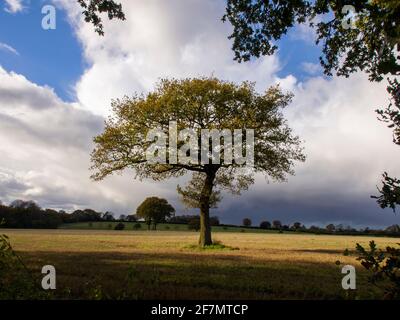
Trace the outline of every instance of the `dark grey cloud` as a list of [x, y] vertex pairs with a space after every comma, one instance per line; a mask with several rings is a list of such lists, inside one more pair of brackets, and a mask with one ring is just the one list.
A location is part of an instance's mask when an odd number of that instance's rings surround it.
[[325, 226], [330, 223], [348, 225], [358, 228], [371, 227], [386, 227], [393, 224], [400, 224], [400, 217], [390, 209], [383, 210], [377, 206], [376, 202], [367, 193], [363, 197], [351, 198], [346, 198], [339, 194], [331, 194], [330, 197], [320, 197], [313, 199], [305, 199], [300, 197], [290, 200], [284, 198], [280, 198], [278, 194], [269, 195], [267, 194], [250, 194], [237, 199], [233, 199], [221, 208], [214, 211], [214, 214], [220, 216], [223, 221], [230, 223], [239, 224], [245, 216], [251, 218], [254, 225], [258, 225], [262, 221], [280, 220], [282, 223], [291, 225], [295, 222], [300, 222], [308, 226], [314, 225], [321, 226]]

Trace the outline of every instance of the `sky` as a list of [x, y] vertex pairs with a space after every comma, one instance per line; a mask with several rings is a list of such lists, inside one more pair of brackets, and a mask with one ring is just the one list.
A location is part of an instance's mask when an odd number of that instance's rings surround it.
[[[230, 25], [221, 21], [224, 11], [224, 0], [128, 0], [122, 1], [127, 20], [123, 22], [104, 19], [105, 36], [101, 37], [94, 32], [93, 26], [84, 22], [75, 0], [0, 0], [0, 199], [4, 204], [16, 199], [34, 200], [44, 207], [68, 210], [87, 208], [130, 215], [147, 196], [162, 196], [175, 206], [178, 214], [190, 214], [180, 204], [175, 187], [188, 177], [160, 182], [134, 180], [133, 172], [127, 171], [96, 183], [90, 180], [90, 154], [93, 148], [92, 138], [102, 132], [104, 120], [110, 113], [111, 100], [135, 93], [150, 92], [158, 80], [167, 77], [214, 76], [239, 83], [247, 80], [254, 81], [259, 93], [278, 82], [284, 90], [294, 92], [294, 100], [285, 111], [289, 124], [304, 142], [306, 162], [296, 164], [296, 174], [283, 183], [274, 183], [262, 176], [256, 176], [256, 183], [239, 197], [225, 194], [222, 203], [212, 213], [220, 218], [221, 222], [238, 224], [247, 216], [257, 225], [260, 221], [278, 219], [287, 224], [299, 221], [307, 225], [343, 224], [358, 227], [384, 227], [399, 222], [400, 218], [389, 209], [381, 210], [370, 196], [376, 193], [384, 170], [393, 176], [400, 176], [400, 149], [393, 144], [391, 130], [377, 120], [374, 110], [389, 103], [384, 83], [370, 83], [366, 74], [358, 73], [349, 78], [327, 77], [323, 75], [318, 60], [321, 48], [314, 44], [312, 31], [303, 25], [295, 27], [279, 43], [279, 50], [275, 55], [240, 64], [233, 60], [232, 44], [228, 37], [232, 30]], [[56, 30], [45, 30], [41, 27], [43, 6], [49, 4], [56, 6]]]

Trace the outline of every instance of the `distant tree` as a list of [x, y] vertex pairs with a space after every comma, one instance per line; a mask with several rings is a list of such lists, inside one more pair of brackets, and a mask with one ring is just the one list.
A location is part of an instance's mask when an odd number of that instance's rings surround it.
[[114, 228], [114, 230], [123, 230], [125, 228], [125, 224], [120, 222], [121, 223], [116, 224]]
[[44, 210], [40, 208], [37, 204], [32, 201], [25, 201], [19, 200], [13, 202], [10, 206], [0, 205], [0, 221], [3, 227], [8, 228], [31, 228], [52, 229], [56, 228], [63, 222], [62, 217], [57, 211], [49, 209]]
[[127, 216], [123, 214], [122, 213], [119, 217], [119, 220], [124, 221], [128, 220], [127, 219]]
[[101, 221], [102, 219], [102, 214], [99, 212], [94, 211], [96, 210], [88, 209], [84, 209], [82, 215], [83, 213], [82, 221]]
[[334, 224], [329, 224], [326, 226], [326, 230], [330, 233], [333, 233], [336, 229]]
[[[91, 176], [95, 180], [100, 180], [113, 173], [122, 171], [126, 168], [133, 169], [139, 178], [149, 178], [160, 180], [183, 175], [188, 172], [201, 174], [203, 183], [201, 190], [200, 204], [201, 228], [199, 243], [202, 246], [212, 245], [211, 230], [209, 218], [213, 192], [218, 189], [225, 189], [237, 194], [246, 189], [254, 182], [254, 174], [259, 171], [277, 182], [285, 179], [286, 175], [294, 173], [293, 169], [295, 162], [305, 160], [301, 141], [288, 126], [281, 110], [290, 103], [293, 95], [284, 93], [276, 86], [259, 95], [254, 84], [246, 82], [241, 84], [223, 81], [212, 77], [206, 78], [175, 80], [163, 80], [157, 84], [156, 89], [145, 96], [137, 96], [114, 101], [113, 106], [114, 115], [106, 122], [104, 133], [94, 138], [95, 148], [92, 154], [92, 168], [96, 172]], [[169, 137], [169, 121], [175, 121], [178, 128], [188, 128], [193, 130], [197, 136], [201, 137], [201, 130], [235, 130], [249, 128], [254, 129], [254, 165], [249, 171], [249, 164], [244, 161], [225, 161], [226, 145], [222, 151], [220, 146], [209, 145], [209, 151], [218, 151], [222, 158], [217, 162], [213, 156], [214, 152], [197, 152], [196, 158], [188, 161], [178, 161], [172, 153], [160, 153], [160, 160], [150, 161], [146, 157], [149, 147], [155, 145], [145, 139], [151, 128], [158, 128], [160, 136]], [[246, 135], [242, 135], [243, 145], [252, 145]], [[180, 140], [180, 146], [185, 144]]]
[[115, 220], [114, 216], [112, 212], [106, 211], [108, 212], [105, 212], [102, 216], [102, 220], [107, 221], [113, 221]]
[[135, 214], [131, 214], [130, 216], [129, 214], [126, 218], [126, 220], [130, 222], [134, 222], [138, 220], [136, 215]]
[[244, 218], [242, 222], [242, 225], [246, 227], [250, 227], [252, 224], [252, 223], [251, 219], [247, 218]]
[[393, 234], [397, 234], [398, 232], [400, 235], [400, 226], [397, 224], [390, 226], [385, 229], [385, 232]]
[[341, 232], [345, 231], [344, 230], [344, 228], [343, 224], [339, 224], [335, 226], [335, 230]]
[[133, 225], [133, 229], [134, 229], [136, 230], [141, 229], [141, 227], [142, 227], [140, 223], [136, 223]]
[[200, 229], [200, 217], [195, 217], [190, 220], [189, 219], [188, 225], [188, 229], [191, 230], [199, 231]]
[[260, 228], [263, 229], [270, 229], [271, 227], [271, 223], [267, 221], [262, 221], [260, 224]]
[[216, 226], [220, 225], [220, 222], [218, 217], [214, 216], [213, 216], [211, 217], [210, 218], [210, 225], [212, 226]]
[[144, 218], [147, 224], [149, 229], [151, 224], [153, 223], [153, 228], [156, 229], [157, 224], [166, 220], [166, 218], [171, 216], [175, 213], [175, 209], [170, 205], [166, 199], [155, 197], [149, 197], [144, 200], [141, 205], [137, 208], [136, 215], [140, 218]]
[[298, 230], [301, 229], [302, 225], [300, 222], [295, 222], [292, 227], [294, 230]]
[[11, 208], [27, 209], [36, 210], [40, 210], [40, 208], [34, 201], [14, 200], [10, 205]]
[[190, 215], [175, 215], [169, 218], [168, 217], [168, 222], [172, 223], [183, 224], [188, 224], [189, 221], [196, 216]]
[[276, 229], [280, 229], [282, 228], [282, 224], [280, 220], [274, 220], [272, 223], [273, 228]]
[[309, 231], [315, 233], [319, 233], [321, 232], [321, 228], [317, 227], [319, 226], [312, 225], [311, 227], [310, 225]]

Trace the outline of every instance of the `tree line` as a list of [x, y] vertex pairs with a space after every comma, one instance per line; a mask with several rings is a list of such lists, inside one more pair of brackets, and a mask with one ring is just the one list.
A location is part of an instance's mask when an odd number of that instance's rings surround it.
[[[318, 234], [330, 234], [353, 235], [373, 235], [400, 236], [400, 226], [397, 224], [392, 225], [384, 229], [372, 229], [368, 227], [359, 229], [354, 228], [350, 226], [346, 226], [342, 224], [338, 224], [336, 225], [331, 223], [324, 227], [312, 225], [309, 227], [307, 227], [303, 224], [299, 222], [296, 222], [291, 225], [284, 224], [279, 220], [273, 220], [270, 222], [265, 220], [260, 223], [258, 227], [253, 227], [256, 228], [282, 231], [291, 231], [311, 233]], [[242, 222], [242, 226], [247, 227], [252, 227], [252, 221], [248, 218], [244, 218]]]
[[92, 209], [76, 210], [71, 213], [68, 213], [63, 210], [43, 209], [33, 201], [15, 200], [9, 206], [0, 203], [0, 223], [2, 227], [9, 228], [23, 228], [46, 229], [51, 229], [58, 228], [61, 224], [66, 223], [88, 222], [103, 221], [114, 221], [115, 219], [111, 212], [98, 212]]
[[[136, 222], [141, 221], [147, 224], [149, 230], [151, 229], [156, 230], [159, 223], [182, 224], [188, 225], [189, 230], [199, 231], [201, 226], [199, 215], [175, 215], [175, 209], [170, 205], [166, 199], [155, 197], [150, 197], [145, 199], [137, 209], [135, 214], [125, 215], [120, 215], [119, 218], [115, 218], [113, 213], [109, 212], [99, 212], [92, 209], [76, 210], [70, 213], [68, 213], [63, 210], [43, 209], [32, 201], [15, 200], [7, 206], [0, 203], [0, 226], [6, 228], [56, 229], [62, 224], [85, 222], [110, 222], [117, 221], [121, 223], [115, 229], [124, 230], [123, 222]], [[254, 226], [250, 218], [244, 218], [241, 225], [242, 226], [221, 224], [219, 218], [215, 216], [210, 216], [210, 226], [233, 227], [240, 227], [270, 230], [278, 230], [279, 232], [290, 231], [319, 234], [366, 235], [373, 235], [400, 236], [400, 226], [396, 224], [383, 229], [369, 229], [371, 228], [356, 229], [350, 226], [329, 224], [325, 227], [316, 226], [314, 225], [307, 227], [298, 221], [292, 224], [283, 224], [280, 220], [262, 221], [258, 226]]]

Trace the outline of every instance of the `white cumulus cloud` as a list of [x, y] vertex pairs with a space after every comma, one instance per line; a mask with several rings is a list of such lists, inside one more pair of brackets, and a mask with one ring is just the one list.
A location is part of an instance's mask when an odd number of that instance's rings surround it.
[[5, 11], [9, 12], [10, 13], [16, 13], [23, 10], [23, 1], [21, 0], [5, 0]]

